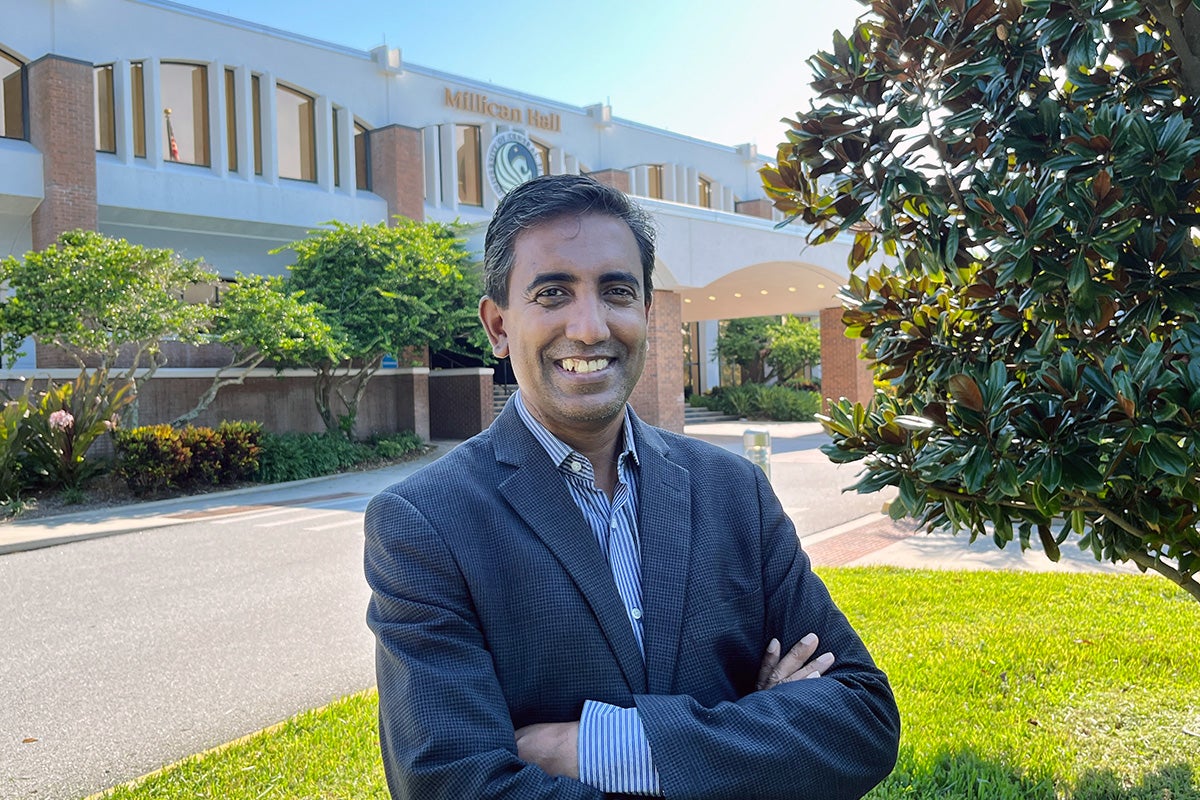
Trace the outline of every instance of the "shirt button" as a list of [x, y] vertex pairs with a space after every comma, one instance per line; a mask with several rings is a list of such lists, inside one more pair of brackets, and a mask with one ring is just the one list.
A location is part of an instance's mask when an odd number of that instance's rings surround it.
[[578, 473], [582, 470], [582, 464], [578, 461], [572, 461], [570, 467], [573, 472]]
[[631, 610], [631, 615], [634, 620], [640, 620], [642, 617], [642, 612], [639, 608], [635, 608]]

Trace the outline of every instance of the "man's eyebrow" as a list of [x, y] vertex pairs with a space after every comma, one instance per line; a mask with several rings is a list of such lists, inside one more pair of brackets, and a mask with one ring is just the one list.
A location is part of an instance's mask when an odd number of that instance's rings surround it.
[[538, 274], [528, 285], [525, 291], [529, 293], [541, 286], [550, 283], [562, 283], [573, 284], [578, 282], [578, 278], [573, 274], [566, 272], [549, 272]]
[[627, 271], [612, 271], [603, 273], [600, 277], [601, 284], [622, 283], [630, 283], [640, 287], [640, 279], [634, 273]]

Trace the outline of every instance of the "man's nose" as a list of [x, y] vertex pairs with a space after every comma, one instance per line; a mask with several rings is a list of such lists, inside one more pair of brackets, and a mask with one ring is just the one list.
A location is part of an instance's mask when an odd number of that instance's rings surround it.
[[607, 309], [603, 301], [598, 298], [582, 298], [580, 302], [574, 303], [569, 312], [569, 318], [566, 330], [566, 334], [569, 339], [586, 344], [594, 344], [607, 340], [610, 334], [607, 316]]

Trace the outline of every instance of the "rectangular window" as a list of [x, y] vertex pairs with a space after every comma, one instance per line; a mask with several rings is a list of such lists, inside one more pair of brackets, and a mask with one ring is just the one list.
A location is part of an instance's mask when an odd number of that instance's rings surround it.
[[140, 158], [147, 158], [145, 80], [143, 64], [139, 62], [130, 65], [133, 141], [134, 156]]
[[25, 139], [23, 74], [22, 63], [0, 49], [0, 138]]
[[163, 62], [160, 69], [162, 100], [164, 118], [163, 159], [167, 161], [205, 166], [211, 165], [209, 134], [207, 67], [200, 65]]
[[237, 130], [236, 76], [233, 69], [225, 69], [225, 124], [227, 159], [227, 169], [235, 173], [238, 169], [238, 153]]
[[647, 196], [656, 199], [663, 199], [664, 195], [663, 185], [664, 175], [664, 169], [663, 165], [648, 165], [647, 170], [648, 183], [647, 190]]
[[251, 79], [252, 121], [252, 132], [254, 163], [254, 171], [256, 175], [263, 175], [262, 120], [261, 91], [261, 83], [260, 76], [254, 74]]
[[705, 208], [712, 208], [712, 181], [701, 177], [698, 180], [698, 205]]
[[367, 127], [355, 122], [354, 129], [354, 148], [356, 189], [370, 191], [370, 184], [368, 136]]
[[114, 90], [114, 73], [112, 64], [94, 67], [95, 149], [99, 152], [116, 153], [115, 101]]
[[340, 127], [343, 110], [337, 107], [333, 108], [332, 121], [333, 167], [334, 187], [342, 187], [342, 182], [340, 144]]
[[458, 179], [458, 203], [465, 205], [482, 206], [482, 179], [480, 146], [481, 142], [480, 130], [479, 126], [455, 125], [455, 139]]
[[277, 119], [277, 150], [279, 177], [307, 181], [316, 181], [315, 120], [315, 101], [310, 97], [284, 86], [276, 86]]
[[551, 148], [539, 142], [531, 140], [535, 150], [540, 160], [540, 174], [545, 175], [550, 173], [550, 164]]

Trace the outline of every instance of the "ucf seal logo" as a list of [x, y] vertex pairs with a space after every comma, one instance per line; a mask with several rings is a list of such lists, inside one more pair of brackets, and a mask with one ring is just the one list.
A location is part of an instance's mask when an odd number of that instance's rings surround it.
[[544, 169], [540, 161], [540, 155], [534, 148], [531, 141], [523, 133], [509, 131], [498, 134], [494, 137], [488, 150], [486, 161], [489, 181], [497, 196], [502, 197], [517, 186], [543, 173]]

